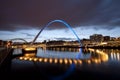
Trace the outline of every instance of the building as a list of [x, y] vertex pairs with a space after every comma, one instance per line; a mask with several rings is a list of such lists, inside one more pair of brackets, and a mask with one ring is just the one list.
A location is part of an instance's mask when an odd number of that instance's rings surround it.
[[83, 47], [91, 45], [91, 43], [90, 39], [82, 39], [81, 42]]
[[103, 39], [104, 42], [110, 41], [110, 36], [104, 36]]
[[110, 40], [112, 41], [116, 41], [116, 38], [115, 37], [111, 37]]
[[102, 35], [100, 34], [94, 34], [90, 36], [91, 43], [92, 42], [94, 42], [99, 43], [103, 41], [104, 39]]

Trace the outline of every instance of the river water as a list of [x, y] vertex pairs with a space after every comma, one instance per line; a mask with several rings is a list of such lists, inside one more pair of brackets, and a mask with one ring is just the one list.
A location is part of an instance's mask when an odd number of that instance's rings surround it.
[[72, 48], [64, 49], [66, 48], [58, 49], [44, 50], [40, 48], [38, 48], [37, 53], [24, 53], [24, 55], [20, 55], [22, 54], [22, 51], [19, 49], [15, 49], [13, 53], [14, 56], [11, 62], [10, 74], [12, 74], [11, 77], [12, 79], [16, 79], [14, 76], [14, 75], [19, 77], [21, 79], [27, 78], [28, 79], [34, 80], [38, 79], [51, 80], [62, 80], [69, 79], [67, 80], [84, 79], [88, 79], [99, 80], [104, 79], [115, 80], [119, 80], [120, 78], [120, 50], [118, 49], [95, 49], [89, 48], [85, 49], [79, 48]]

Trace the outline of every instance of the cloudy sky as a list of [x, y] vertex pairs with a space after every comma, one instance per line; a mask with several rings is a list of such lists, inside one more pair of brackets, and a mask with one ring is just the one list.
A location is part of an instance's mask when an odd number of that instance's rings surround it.
[[[22, 38], [28, 41], [32, 41], [38, 33], [40, 30], [42, 28], [47, 25], [50, 21], [57, 20], [63, 20], [69, 24], [75, 31], [79, 37], [80, 39], [85, 38], [89, 38], [90, 35], [95, 34], [101, 34], [105, 36], [118, 37], [120, 37], [120, 4], [120, 0], [0, 0], [0, 39], [5, 40], [16, 38]], [[76, 38], [72, 32], [66, 27], [61, 23], [55, 22], [48, 26], [50, 27], [45, 28], [39, 36], [37, 40], [38, 41], [55, 39], [59, 40], [62, 39], [71, 40]]]

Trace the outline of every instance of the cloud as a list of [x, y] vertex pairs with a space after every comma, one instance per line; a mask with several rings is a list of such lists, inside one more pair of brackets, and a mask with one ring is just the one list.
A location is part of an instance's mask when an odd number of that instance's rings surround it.
[[[0, 13], [0, 30], [13, 31], [25, 29], [29, 29], [33, 28], [35, 29], [39, 29], [44, 26], [49, 22], [53, 20], [58, 19], [64, 20], [68, 23], [73, 27], [81, 27], [81, 26], [86, 28], [94, 26], [97, 26], [92, 28], [97, 29], [112, 29], [114, 27], [120, 27], [120, 8], [119, 10], [120, 4], [120, 0], [1, 0], [0, 3], [0, 8], [1, 6]], [[53, 24], [53, 27], [51, 28], [57, 29], [61, 29], [61, 27], [62, 25]], [[99, 28], [98, 27], [98, 26], [102, 26]]]
[[34, 37], [35, 35], [27, 33], [23, 33], [23, 32], [20, 34], [25, 34], [26, 36], [31, 37], [31, 36]]
[[64, 37], [60, 38], [53, 38], [56, 40], [76, 40], [76, 38], [69, 38]]
[[12, 35], [14, 34], [10, 32], [6, 32], [0, 31], [0, 35], [6, 35], [4, 36], [8, 35]]

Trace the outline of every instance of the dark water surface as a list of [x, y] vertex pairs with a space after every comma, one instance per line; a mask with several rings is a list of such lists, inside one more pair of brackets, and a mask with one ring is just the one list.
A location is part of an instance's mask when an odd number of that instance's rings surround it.
[[16, 56], [12, 60], [8, 70], [4, 75], [6, 75], [7, 76], [3, 78], [16, 79], [16, 80], [18, 79], [25, 80], [23, 79], [32, 80], [82, 80], [86, 79], [99, 80], [105, 79], [110, 80], [120, 80], [120, 50], [118, 49], [87, 49], [72, 48], [68, 49], [62, 49], [46, 50], [38, 49], [37, 54], [33, 53], [26, 53], [22, 56], [17, 56], [17, 55], [22, 53], [21, 50], [18, 49], [14, 50], [13, 55]]

